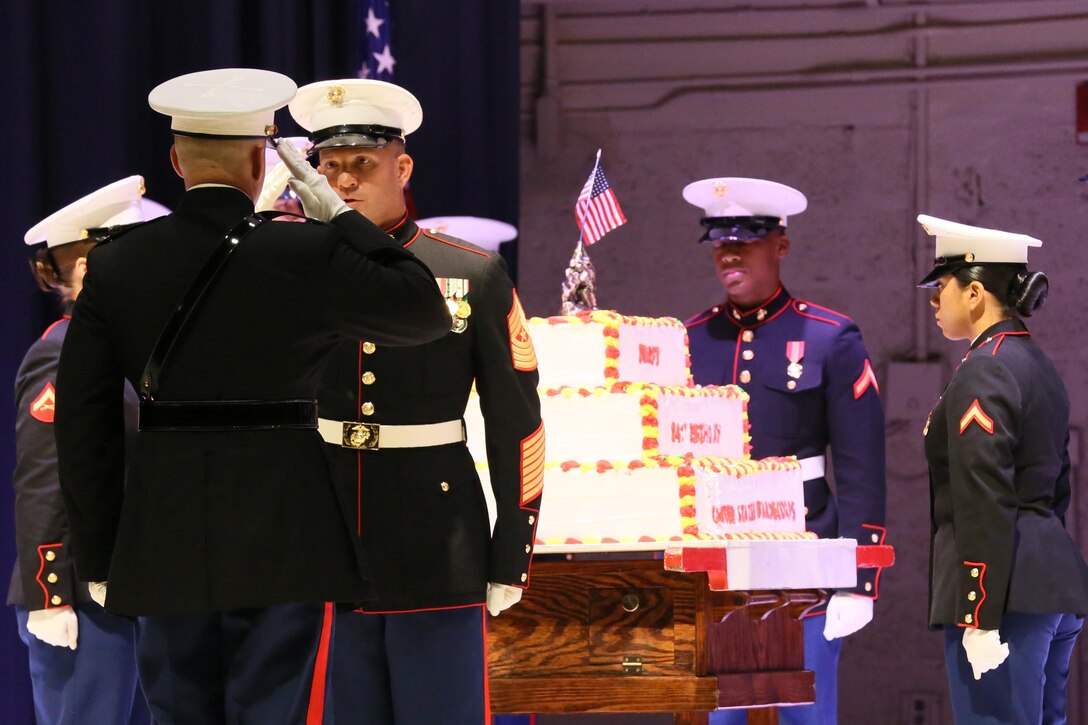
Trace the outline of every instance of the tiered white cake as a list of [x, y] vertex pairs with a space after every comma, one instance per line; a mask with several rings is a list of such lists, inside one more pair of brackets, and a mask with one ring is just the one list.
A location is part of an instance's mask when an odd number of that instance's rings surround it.
[[[748, 397], [738, 386], [692, 387], [686, 330], [677, 319], [626, 317], [613, 312], [597, 311], [570, 317], [532, 318], [528, 325], [539, 363], [541, 405], [545, 428], [545, 483], [537, 533], [538, 544], [658, 542], [731, 537], [805, 538], [802, 478], [795, 458], [751, 460], [746, 409]], [[469, 446], [483, 479], [487, 480], [485, 434], [478, 398], [472, 397], [465, 415]]]

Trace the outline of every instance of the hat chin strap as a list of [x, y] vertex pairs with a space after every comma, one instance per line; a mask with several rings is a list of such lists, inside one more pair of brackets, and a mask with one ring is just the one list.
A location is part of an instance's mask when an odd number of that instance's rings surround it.
[[337, 126], [333, 126], [321, 129], [312, 133], [310, 138], [315, 147], [338, 136], [352, 135], [367, 136], [404, 141], [403, 129], [375, 124], [344, 124]]

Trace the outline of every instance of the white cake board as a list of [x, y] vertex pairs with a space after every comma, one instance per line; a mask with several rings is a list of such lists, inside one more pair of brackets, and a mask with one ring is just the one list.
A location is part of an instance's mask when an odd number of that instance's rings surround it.
[[621, 554], [627, 552], [666, 551], [665, 568], [680, 571], [704, 571], [709, 569], [725, 572], [725, 588], [731, 590], [800, 589], [827, 588], [853, 588], [857, 583], [857, 542], [852, 539], [742, 540], [719, 541], [647, 542], [596, 544], [542, 544], [534, 548], [534, 554]]

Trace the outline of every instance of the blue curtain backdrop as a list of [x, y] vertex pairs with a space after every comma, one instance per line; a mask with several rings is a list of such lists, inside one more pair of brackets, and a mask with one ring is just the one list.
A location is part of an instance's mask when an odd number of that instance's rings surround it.
[[[217, 67], [246, 66], [282, 71], [300, 83], [355, 75], [361, 54], [359, 13], [365, 13], [363, 0], [190, 0], [174, 2], [52, 0], [0, 4], [0, 58], [4, 72], [0, 137], [4, 181], [0, 195], [0, 495], [0, 580], [5, 588], [15, 558], [10, 474], [14, 466], [12, 381], [29, 343], [56, 317], [56, 304], [35, 289], [28, 272], [24, 232], [48, 213], [105, 184], [136, 172], [145, 176], [149, 197], [172, 207], [183, 188], [168, 163], [169, 121], [148, 109], [145, 96], [157, 83], [182, 73]], [[411, 187], [420, 216], [463, 214], [494, 217], [517, 225], [518, 191], [518, 2], [514, 0], [390, 0], [395, 79], [418, 96], [424, 108], [424, 126], [408, 140], [417, 165]], [[0, 722], [32, 723], [25, 648], [17, 638], [13, 611], [0, 608]], [[285, 112], [279, 118], [284, 134], [297, 133]], [[512, 244], [502, 250], [514, 262]]]

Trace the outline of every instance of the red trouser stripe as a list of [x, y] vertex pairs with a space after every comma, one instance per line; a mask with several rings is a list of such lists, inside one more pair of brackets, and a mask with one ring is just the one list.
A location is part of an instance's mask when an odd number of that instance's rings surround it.
[[487, 633], [487, 617], [488, 613], [486, 605], [481, 606], [482, 626], [483, 648], [483, 660], [484, 712], [484, 721], [485, 725], [491, 722], [490, 697], [489, 689]]
[[306, 725], [322, 725], [324, 718], [324, 712], [329, 653], [334, 613], [334, 604], [325, 602], [320, 640], [315, 662], [309, 702], [307, 713]]

